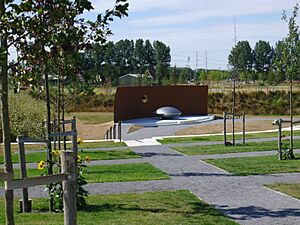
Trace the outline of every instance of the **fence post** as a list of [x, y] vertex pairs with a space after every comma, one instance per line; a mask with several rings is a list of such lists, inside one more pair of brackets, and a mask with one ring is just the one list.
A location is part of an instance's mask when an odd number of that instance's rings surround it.
[[[52, 132], [54, 132], [55, 134], [56, 130], [56, 119], [54, 119], [53, 122]], [[57, 145], [56, 141], [57, 137], [53, 137], [53, 149], [57, 150], [55, 149], [57, 149], [56, 146], [57, 148], [56, 143]]]
[[120, 143], [122, 140], [122, 129], [121, 131], [122, 126], [122, 122], [120, 120], [118, 123], [118, 135]]
[[235, 145], [235, 115], [236, 114], [232, 113], [232, 145]]
[[227, 143], [226, 136], [226, 115], [227, 117], [226, 112], [223, 112], [223, 120], [224, 128], [223, 126], [224, 138], [224, 146], [226, 146], [226, 141]]
[[243, 112], [243, 144], [245, 145], [246, 138], [245, 137], [245, 112]]
[[278, 120], [278, 159], [281, 160], [282, 160], [282, 128], [281, 130], [282, 126], [282, 120], [280, 120], [282, 119]]
[[114, 124], [113, 127], [113, 139], [116, 139], [116, 124]]
[[77, 223], [77, 206], [76, 185], [76, 166], [74, 156], [74, 152], [72, 151], [62, 151], [61, 155], [61, 159], [62, 173], [66, 173], [70, 175], [68, 175], [68, 179], [63, 181], [62, 183], [63, 189], [63, 197], [64, 217], [64, 225], [76, 225]]
[[112, 129], [114, 128], [110, 127], [109, 131], [109, 135], [110, 139], [113, 139], [113, 130]]
[[[18, 136], [19, 153], [20, 169], [20, 174], [22, 179], [27, 178], [26, 164], [24, 140], [23, 141], [23, 136]], [[23, 188], [22, 191], [23, 197], [22, 201], [22, 205], [20, 205], [20, 211], [23, 212], [31, 212], [31, 202], [28, 198], [28, 188]]]
[[74, 155], [74, 159], [76, 160], [78, 152], [77, 134], [76, 122], [76, 118], [74, 117], [73, 117], [71, 125], [72, 133], [73, 131], [72, 140], [72, 147]]

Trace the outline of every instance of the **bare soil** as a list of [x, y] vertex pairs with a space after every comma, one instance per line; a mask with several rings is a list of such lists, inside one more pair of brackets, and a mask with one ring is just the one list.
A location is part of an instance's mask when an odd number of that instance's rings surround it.
[[[222, 133], [223, 131], [223, 124], [222, 122], [217, 124], [213, 124], [201, 125], [181, 130], [175, 133], [177, 135], [190, 135], [205, 134]], [[272, 121], [268, 120], [248, 121], [246, 119], [246, 132], [249, 131], [259, 131], [275, 129], [278, 127], [272, 125]], [[242, 132], [242, 123], [240, 120], [239, 122], [235, 122], [235, 132]], [[232, 122], [228, 120], [227, 125], [227, 130], [228, 132], [232, 132]], [[284, 124], [283, 128], [284, 127], [289, 127], [289, 124]]]
[[112, 125], [113, 127], [113, 121], [99, 124], [93, 124], [86, 122], [80, 121], [82, 120], [77, 119], [77, 123], [78, 137], [82, 138], [84, 140], [97, 140], [104, 139], [106, 132]]

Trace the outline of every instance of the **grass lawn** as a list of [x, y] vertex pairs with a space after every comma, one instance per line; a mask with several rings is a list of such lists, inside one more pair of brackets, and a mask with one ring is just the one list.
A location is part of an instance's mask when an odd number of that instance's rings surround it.
[[[183, 143], [202, 142], [219, 141], [223, 141], [223, 135], [212, 135], [214, 136], [190, 137], [183, 137], [165, 138], [161, 140], [157, 140], [162, 144], [170, 144]], [[276, 132], [266, 132], [262, 133], [258, 133], [250, 134], [246, 134], [246, 140], [248, 139], [267, 138], [277, 137], [278, 133]], [[242, 135], [238, 134], [239, 135], [235, 135], [236, 140], [240, 140], [242, 139]], [[227, 135], [227, 140], [230, 141], [232, 140], [232, 135]], [[294, 135], [300, 135], [300, 131], [294, 131]], [[285, 134], [287, 137], [289, 134], [290, 133], [286, 131], [282, 133]]]
[[[102, 142], [86, 142], [82, 141], [84, 142], [78, 145], [79, 150], [80, 149], [86, 149], [101, 148], [105, 148], [122, 147], [127, 145], [123, 142], [104, 141]], [[46, 150], [46, 144], [26, 144], [25, 146], [25, 150], [27, 151], [42, 150]], [[19, 146], [16, 144], [12, 144], [11, 146], [12, 152], [18, 152], [19, 150]], [[0, 144], [0, 154], [3, 153], [3, 144]], [[73, 146], [69, 143], [67, 143], [67, 149], [71, 149], [72, 147]], [[61, 143], [61, 146], [63, 146], [63, 143]]]
[[[86, 142], [82, 141], [84, 142], [79, 145], [78, 144], [78, 148], [85, 149], [102, 148], [106, 148], [121, 147], [125, 146], [127, 145], [123, 142], [104, 141], [102, 142]], [[71, 144], [70, 144], [66, 146], [68, 147], [66, 148], [71, 148]]]
[[229, 172], [235, 175], [244, 176], [249, 175], [268, 174], [285, 173], [296, 172], [300, 172], [300, 159], [298, 158], [295, 160], [283, 160], [279, 161], [276, 156], [261, 156], [257, 157], [245, 157], [239, 158], [217, 159], [208, 159], [203, 161], [212, 164]]
[[[226, 147], [222, 144], [206, 145], [192, 146], [172, 147], [174, 149], [182, 153], [189, 155], [202, 155], [217, 154], [236, 153], [241, 152], [245, 152], [264, 151], [277, 150], [277, 146], [278, 142], [276, 141], [269, 141], [267, 142], [251, 142], [244, 144], [246, 145], [226, 146]], [[294, 144], [294, 148], [300, 148], [300, 142], [299, 140], [295, 140]]]
[[282, 184], [278, 183], [280, 184], [276, 184], [264, 185], [266, 186], [273, 189], [286, 194], [296, 198], [300, 199], [300, 183], [286, 184]]
[[[122, 150], [107, 150], [109, 151], [100, 150], [90, 151], [92, 150], [87, 151], [83, 150], [78, 153], [81, 157], [83, 160], [86, 156], [90, 156], [92, 161], [97, 160], [104, 160], [123, 159], [134, 158], [138, 158], [142, 157], [140, 156], [131, 150], [129, 149], [126, 149]], [[26, 162], [29, 163], [37, 163], [41, 161], [42, 160], [46, 161], [47, 156], [45, 152], [34, 152], [26, 154]], [[12, 154], [13, 163], [18, 163], [19, 161], [19, 154], [15, 153]], [[3, 155], [0, 155], [0, 164], [3, 164]]]
[[134, 164], [128, 164], [106, 165], [101, 165], [91, 166], [87, 167], [87, 171], [83, 174], [87, 179], [87, 181], [92, 183], [99, 182], [113, 182], [136, 181], [159, 180], [170, 179], [168, 175], [164, 172], [160, 170], [148, 163], [136, 163]]
[[[103, 195], [93, 195], [87, 198], [88, 206], [82, 211], [78, 211], [78, 224], [91, 225], [142, 225], [171, 225], [180, 224], [185, 225], [194, 224], [205, 225], [209, 224], [228, 225], [236, 225], [237, 223], [231, 220], [226, 216], [220, 213], [215, 209], [199, 199], [189, 191], [183, 190], [178, 191], [169, 191], [125, 194]], [[43, 213], [24, 213], [22, 214], [15, 212], [15, 224], [21, 224], [32, 225], [36, 224], [51, 225], [63, 225], [63, 213], [52, 213], [46, 212], [48, 205], [47, 199], [33, 199], [33, 210], [43, 211]], [[4, 211], [4, 200], [0, 199], [0, 224], [5, 224]], [[15, 211], [18, 204], [15, 200]]]
[[[164, 172], [160, 170], [148, 163], [135, 163], [133, 164], [123, 164], [105, 165], [101, 165], [89, 166], [85, 168], [83, 175], [89, 183], [104, 182], [114, 182], [137, 181], [160, 180], [167, 179], [171, 178]], [[27, 177], [37, 177], [46, 172], [46, 167], [43, 171], [36, 169], [32, 168], [27, 170]], [[14, 170], [16, 180], [20, 177], [20, 172], [19, 168]], [[0, 181], [1, 186], [3, 186], [4, 182]]]
[[67, 115], [70, 116], [74, 116], [80, 120], [86, 123], [91, 124], [97, 124], [106, 123], [112, 121], [113, 121], [113, 113], [111, 112], [73, 112]]

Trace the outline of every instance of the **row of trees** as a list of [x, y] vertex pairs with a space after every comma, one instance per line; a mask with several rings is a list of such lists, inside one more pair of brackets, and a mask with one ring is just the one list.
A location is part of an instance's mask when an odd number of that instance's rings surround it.
[[130, 73], [135, 73], [144, 74], [147, 69], [155, 78], [158, 83], [161, 83], [163, 78], [167, 76], [171, 60], [170, 49], [167, 45], [160, 41], [155, 41], [152, 43], [148, 40], [139, 39], [135, 41], [126, 39], [115, 42], [109, 42], [104, 45], [95, 44], [92, 48], [81, 55], [81, 70], [85, 78], [100, 82], [100, 79], [104, 83], [112, 82], [113, 84], [117, 84], [118, 77]]
[[[294, 9], [293, 14], [291, 18], [287, 18], [284, 11], [282, 19], [288, 23], [289, 31], [287, 37], [277, 42], [273, 48], [269, 42], [260, 40], [255, 45], [253, 50], [248, 41], [239, 41], [232, 49], [228, 57], [229, 64], [235, 73], [239, 74], [239, 78], [247, 81], [251, 80], [254, 82], [258, 80], [264, 82], [266, 81], [270, 83], [277, 83], [288, 80], [292, 73], [293, 75], [293, 79], [300, 80], [300, 74], [298, 71], [300, 64], [299, 58], [300, 52], [299, 28], [296, 23], [296, 19], [298, 12], [298, 4]], [[293, 68], [291, 72], [291, 68]]]

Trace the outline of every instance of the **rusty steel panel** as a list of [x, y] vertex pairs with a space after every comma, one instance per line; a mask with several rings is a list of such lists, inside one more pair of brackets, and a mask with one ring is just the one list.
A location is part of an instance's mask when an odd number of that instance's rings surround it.
[[153, 117], [155, 110], [161, 107], [168, 106], [174, 107], [178, 109], [182, 112], [182, 115], [206, 115], [207, 113], [208, 90], [208, 86], [152, 86], [150, 87], [121, 87], [117, 88], [115, 99], [114, 110], [114, 120], [115, 122], [132, 119], [149, 117]]

